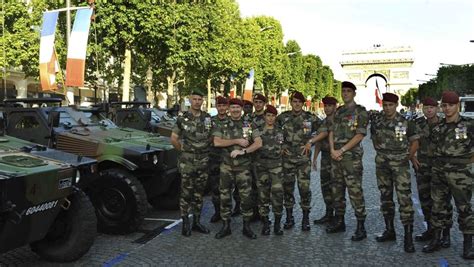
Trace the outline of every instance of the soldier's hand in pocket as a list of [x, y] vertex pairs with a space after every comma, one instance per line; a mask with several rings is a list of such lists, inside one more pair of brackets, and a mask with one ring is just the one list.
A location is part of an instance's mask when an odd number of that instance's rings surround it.
[[411, 160], [413, 167], [416, 169], [414, 170], [418, 170], [420, 166], [420, 164], [416, 156], [412, 156], [410, 159], [410, 162]]

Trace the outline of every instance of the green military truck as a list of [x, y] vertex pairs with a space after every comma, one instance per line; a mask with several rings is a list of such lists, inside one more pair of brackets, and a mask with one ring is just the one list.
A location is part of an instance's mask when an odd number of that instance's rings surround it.
[[172, 129], [176, 123], [177, 115], [177, 110], [172, 109], [168, 110], [159, 109], [150, 107], [150, 102], [133, 101], [131, 102], [116, 102], [110, 103], [108, 108], [107, 117], [115, 122], [117, 125], [160, 134], [160, 135], [170, 137]]
[[108, 120], [93, 121], [88, 114], [80, 111], [73, 107], [61, 107], [61, 99], [53, 98], [5, 100], [4, 111], [7, 121], [6, 131], [8, 135], [77, 155], [94, 158], [98, 161], [98, 169], [100, 176], [88, 189], [88, 193], [96, 209], [99, 230], [106, 233], [128, 233], [136, 230], [141, 223], [147, 211], [148, 202], [157, 207], [178, 207], [178, 193], [180, 182], [177, 170], [177, 154], [167, 138], [128, 128], [118, 127]]
[[[0, 254], [5, 252], [29, 244], [34, 252], [46, 260], [64, 262], [77, 260], [89, 250], [95, 240], [97, 221], [93, 207], [88, 197], [76, 186], [80, 179], [78, 169], [68, 163], [42, 156], [29, 149], [23, 150], [15, 148], [15, 140], [3, 135], [3, 126], [0, 138]], [[91, 167], [89, 163], [80, 164], [83, 168]]]

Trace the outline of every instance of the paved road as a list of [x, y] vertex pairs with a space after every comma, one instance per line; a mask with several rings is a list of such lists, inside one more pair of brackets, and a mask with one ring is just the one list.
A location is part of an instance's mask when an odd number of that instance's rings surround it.
[[[346, 216], [347, 232], [329, 235], [325, 233], [323, 226], [312, 226], [311, 232], [302, 232], [300, 228], [301, 210], [296, 209], [297, 228], [285, 231], [283, 236], [260, 236], [255, 240], [249, 240], [241, 234], [242, 223], [240, 216], [232, 220], [232, 236], [217, 241], [214, 237], [221, 225], [207, 223], [213, 212], [210, 199], [206, 197], [203, 214], [203, 219], [211, 228], [211, 235], [205, 235], [193, 232], [191, 239], [181, 236], [178, 212], [155, 211], [149, 214], [142, 231], [125, 236], [100, 235], [88, 254], [76, 262], [61, 266], [146, 266], [165, 265], [170, 266], [179, 265], [198, 266], [221, 265], [248, 265], [252, 266], [291, 265], [336, 266], [448, 266], [474, 266], [474, 262], [469, 262], [462, 259], [462, 237], [456, 224], [452, 231], [452, 247], [432, 254], [421, 253], [422, 243], [416, 243], [416, 253], [408, 254], [403, 251], [403, 228], [398, 218], [398, 212], [396, 219], [397, 241], [380, 244], [375, 241], [375, 235], [384, 231], [383, 218], [379, 210], [379, 193], [376, 186], [374, 158], [375, 154], [369, 139], [365, 137], [363, 144], [366, 152], [364, 158], [364, 191], [368, 213], [366, 226], [369, 237], [362, 242], [352, 242], [350, 238], [355, 229], [356, 221], [349, 203]], [[17, 266], [51, 266], [51, 264], [40, 259], [26, 247], [0, 255], [0, 265]], [[318, 173], [312, 172], [312, 187], [313, 195], [311, 221], [324, 213], [324, 205], [321, 197]], [[415, 233], [421, 232], [424, 228], [419, 203], [415, 192]], [[252, 228], [260, 233], [260, 225], [256, 222]]]

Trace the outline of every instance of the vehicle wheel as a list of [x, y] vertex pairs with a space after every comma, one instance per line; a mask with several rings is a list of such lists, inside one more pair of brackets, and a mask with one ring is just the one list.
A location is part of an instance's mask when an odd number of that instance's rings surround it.
[[179, 176], [171, 183], [169, 190], [164, 194], [155, 197], [149, 201], [152, 206], [156, 209], [167, 210], [178, 210], [179, 208], [180, 190], [181, 184], [181, 180]]
[[124, 234], [136, 231], [142, 222], [147, 211], [146, 193], [140, 181], [133, 175], [126, 171], [118, 169], [108, 169], [101, 172], [100, 178], [96, 180], [91, 191], [91, 198], [95, 207], [98, 221], [98, 231], [109, 234]]
[[66, 262], [75, 261], [88, 252], [93, 243], [97, 233], [97, 221], [92, 204], [86, 194], [79, 190], [67, 198], [72, 202], [68, 210], [61, 210], [44, 239], [31, 243], [31, 249], [41, 257], [49, 261]]

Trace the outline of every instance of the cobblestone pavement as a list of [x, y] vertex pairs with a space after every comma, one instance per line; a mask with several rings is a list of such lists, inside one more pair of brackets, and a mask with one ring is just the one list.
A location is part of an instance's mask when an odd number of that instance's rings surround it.
[[[164, 265], [168, 266], [183, 265], [189, 266], [230, 265], [260, 266], [285, 265], [336, 266], [441, 266], [474, 266], [474, 262], [469, 262], [462, 259], [462, 236], [455, 223], [452, 232], [452, 246], [432, 254], [421, 253], [422, 243], [416, 242], [416, 253], [408, 254], [403, 251], [403, 227], [396, 216], [397, 242], [379, 243], [375, 242], [375, 235], [384, 231], [383, 219], [379, 209], [379, 194], [376, 184], [374, 159], [375, 153], [369, 139], [366, 137], [363, 142], [365, 151], [364, 162], [364, 191], [368, 213], [366, 225], [368, 238], [360, 242], [353, 242], [349, 239], [355, 230], [356, 222], [349, 201], [346, 216], [347, 229], [345, 233], [326, 235], [324, 226], [311, 226], [311, 232], [301, 232], [301, 210], [297, 207], [295, 213], [297, 225], [294, 229], [284, 231], [284, 236], [260, 236], [255, 240], [250, 240], [244, 237], [241, 232], [242, 224], [241, 217], [232, 218], [232, 235], [221, 240], [215, 240], [214, 235], [222, 225], [208, 223], [213, 211], [210, 199], [206, 198], [202, 218], [211, 230], [211, 235], [206, 235], [193, 232], [190, 238], [183, 237], [180, 233], [181, 226], [177, 220], [179, 216], [178, 212], [154, 211], [148, 215], [142, 231], [124, 236], [99, 235], [89, 253], [76, 262], [59, 266], [147, 266]], [[27, 246], [0, 255], [0, 265], [17, 266], [49, 266], [53, 265], [38, 258]], [[312, 172], [312, 187], [313, 197], [311, 215], [311, 221], [323, 214], [324, 209], [319, 182], [319, 173]], [[414, 192], [415, 211], [415, 234], [424, 230], [423, 220], [416, 194]], [[253, 229], [260, 234], [260, 224], [254, 222]]]

